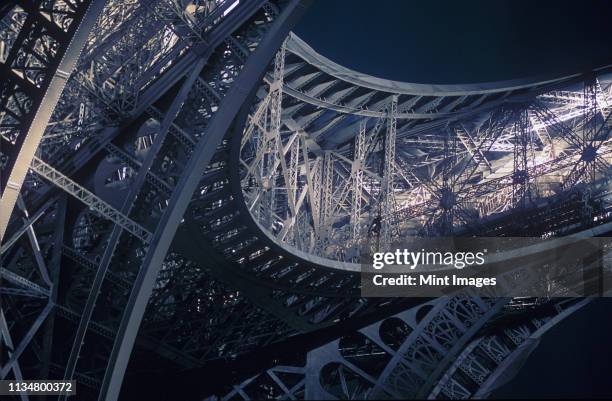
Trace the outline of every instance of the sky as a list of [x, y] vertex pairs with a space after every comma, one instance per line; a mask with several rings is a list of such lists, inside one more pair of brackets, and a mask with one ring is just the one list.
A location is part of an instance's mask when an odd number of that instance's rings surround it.
[[518, 373], [514, 380], [495, 391], [492, 398], [503, 399], [521, 398], [525, 399], [548, 398], [610, 398], [612, 394], [610, 379], [612, 372], [612, 347], [610, 340], [612, 333], [612, 321], [609, 317], [612, 311], [612, 299], [599, 297], [552, 328], [543, 336], [541, 342]]
[[438, 0], [418, 1], [376, 0], [315, 0], [293, 31], [320, 53], [338, 63], [355, 70], [385, 78], [409, 82], [426, 83], [459, 83], [484, 82], [543, 75], [559, 75], [584, 71], [593, 66], [612, 64], [612, 3], [602, 0], [581, 1], [547, 0], [444, 1]]

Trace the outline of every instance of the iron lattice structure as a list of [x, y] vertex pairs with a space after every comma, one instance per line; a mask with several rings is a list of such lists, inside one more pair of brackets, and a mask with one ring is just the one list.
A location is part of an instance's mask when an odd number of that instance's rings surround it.
[[[469, 226], [482, 230], [486, 219], [538, 206], [540, 202], [574, 190], [579, 186], [606, 178], [610, 160], [609, 138], [611, 105], [610, 76], [603, 69], [588, 76], [579, 75], [548, 80], [527, 80], [478, 85], [420, 85], [389, 81], [363, 75], [337, 65], [317, 53], [295, 35], [290, 35], [267, 77], [268, 86], [262, 88], [241, 143], [240, 167], [244, 199], [253, 217], [273, 240], [299, 251], [342, 262], [356, 262], [362, 247], [371, 246], [383, 248], [395, 239], [408, 235], [459, 235]], [[282, 102], [277, 99], [282, 88]]]
[[[434, 301], [360, 298], [357, 252], [362, 245], [382, 248], [401, 235], [531, 235], [548, 237], [580, 232], [586, 235], [606, 234], [610, 223], [609, 190], [611, 79], [606, 68], [561, 78], [461, 86], [417, 85], [383, 80], [350, 71], [322, 57], [289, 31], [309, 2], [305, 1], [159, 0], [110, 1], [11, 1], [0, 6], [0, 127], [2, 138], [2, 215], [0, 285], [0, 378], [77, 379], [80, 399], [117, 400], [127, 366], [155, 366], [160, 371], [200, 368], [213, 360], [236, 357], [296, 335], [359, 320], [365, 327], [319, 348], [296, 350], [307, 358], [300, 366], [277, 366], [235, 387], [228, 397], [328, 398], [485, 395], [532, 340], [584, 303], [576, 301], [488, 299], [464, 296]], [[495, 322], [516, 316], [517, 323], [506, 326]], [[380, 318], [388, 306], [405, 309]]]
[[[473, 399], [485, 398], [519, 368], [523, 359], [531, 353], [544, 333], [568, 315], [582, 307], [588, 301], [567, 300], [544, 304], [536, 299], [514, 300], [458, 296], [429, 302], [389, 317], [358, 331], [352, 332], [307, 353], [301, 366], [277, 365], [234, 386], [221, 400], [286, 399], [324, 400], [329, 399], [405, 399], [409, 397], [420, 399]], [[500, 324], [492, 330], [483, 330], [487, 322], [500, 316], [510, 317], [502, 328]]]

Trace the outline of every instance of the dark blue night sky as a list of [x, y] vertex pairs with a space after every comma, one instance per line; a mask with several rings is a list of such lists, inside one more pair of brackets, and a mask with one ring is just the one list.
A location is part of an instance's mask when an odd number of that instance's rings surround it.
[[612, 6], [605, 0], [582, 1], [550, 0], [527, 1], [523, 0], [467, 1], [436, 0], [414, 1], [380, 0], [376, 1], [350, 0], [315, 0], [294, 31], [325, 56], [352, 69], [386, 78], [410, 82], [433, 83], [455, 83], [484, 82], [538, 75], [555, 75], [579, 72], [591, 67], [612, 63]]
[[496, 391], [492, 398], [610, 398], [612, 394], [612, 344], [610, 340], [612, 336], [612, 299], [596, 299], [579, 311], [570, 316], [545, 334], [540, 345], [532, 354], [514, 380]]
[[[541, 0], [537, 1], [498, 0], [494, 1], [407, 1], [317, 0], [294, 31], [319, 52], [334, 61], [354, 70], [390, 79], [422, 83], [457, 83], [484, 82], [534, 76], [555, 76], [585, 71], [593, 67], [612, 64], [612, 5], [602, 0], [590, 1]], [[501, 388], [494, 394], [494, 398], [612, 397], [612, 300], [600, 299], [593, 302], [547, 333], [515, 380]]]

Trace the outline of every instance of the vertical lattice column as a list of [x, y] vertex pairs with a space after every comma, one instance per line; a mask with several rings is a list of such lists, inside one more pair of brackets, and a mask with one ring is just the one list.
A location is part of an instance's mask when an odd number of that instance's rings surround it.
[[332, 152], [326, 151], [323, 157], [323, 162], [321, 176], [321, 183], [320, 188], [321, 198], [319, 220], [319, 233], [318, 246], [324, 250], [329, 240], [329, 233], [332, 222], [333, 192], [333, 161], [331, 153]]
[[354, 151], [354, 160], [352, 166], [353, 190], [353, 194], [351, 214], [351, 226], [352, 240], [355, 244], [359, 242], [360, 238], [361, 201], [363, 186], [363, 172], [362, 168], [365, 163], [365, 159], [366, 125], [366, 121], [362, 120], [359, 128], [359, 132], [355, 140]]
[[584, 86], [583, 93], [584, 104], [583, 113], [584, 122], [583, 127], [582, 143], [583, 149], [583, 159], [588, 162], [585, 170], [585, 180], [593, 183], [596, 179], [596, 165], [595, 160], [597, 156], [596, 141], [599, 127], [598, 118], [600, 112], [598, 108], [597, 96], [597, 90], [595, 77], [589, 77]]
[[[290, 204], [289, 207], [290, 216], [288, 216], [287, 223], [291, 228], [288, 230], [288, 234], [287, 240], [296, 244], [297, 246], [300, 241], [299, 234], [298, 214], [297, 195], [299, 168], [299, 163], [300, 159], [299, 155], [300, 151], [300, 140], [296, 137], [290, 144], [289, 155], [289, 164], [287, 170], [288, 181], [286, 184], [288, 200]], [[281, 157], [285, 157], [282, 154]]]
[[514, 129], [513, 181], [513, 206], [518, 207], [524, 207], [531, 195], [529, 191], [529, 164], [533, 165], [534, 152], [533, 143], [533, 130], [531, 129], [529, 115], [527, 109], [518, 114]]
[[380, 248], [385, 248], [390, 244], [392, 235], [392, 218], [394, 210], [394, 198], [393, 189], [394, 191], [393, 181], [395, 170], [396, 125], [397, 103], [398, 97], [394, 95], [389, 106], [387, 117], [387, 129], [385, 141], [384, 164], [381, 202], [382, 200], [381, 233], [380, 237], [381, 241]]
[[277, 169], [277, 165], [282, 154], [282, 144], [280, 140], [280, 134], [282, 107], [282, 93], [285, 51], [283, 45], [276, 55], [274, 65], [273, 81], [270, 85], [269, 94], [270, 99], [268, 108], [269, 118], [266, 122], [265, 130], [260, 139], [260, 147], [258, 150], [263, 158], [261, 165], [261, 175], [263, 182], [265, 194], [262, 204], [264, 216], [262, 221], [267, 228], [272, 228], [273, 214], [275, 210]]

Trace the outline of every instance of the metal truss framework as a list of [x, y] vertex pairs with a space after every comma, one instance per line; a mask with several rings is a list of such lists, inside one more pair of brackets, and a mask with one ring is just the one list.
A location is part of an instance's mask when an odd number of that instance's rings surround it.
[[3, 237], [11, 214], [27, 172], [28, 166], [41, 141], [45, 129], [70, 73], [75, 65], [89, 33], [106, 1], [59, 1], [38, 1], [4, 5], [0, 17], [4, 26], [0, 67], [3, 78], [0, 90], [2, 117], [2, 140], [0, 194], [0, 242]]
[[[0, 378], [76, 378], [83, 386], [83, 399], [116, 400], [130, 356], [135, 366], [157, 366], [159, 370], [200, 367], [212, 359], [229, 358], [284, 339], [355, 318], [369, 318], [382, 305], [394, 304], [394, 300], [361, 298], [355, 258], [364, 242], [382, 248], [404, 233], [431, 235], [465, 232], [469, 227], [482, 235], [530, 230], [531, 235], [554, 236], [608, 222], [610, 215], [607, 186], [611, 86], [607, 70], [546, 81], [446, 87], [393, 83], [352, 72], [325, 60], [289, 31], [308, 1], [136, 0], [107, 2], [84, 45], [34, 154], [22, 165], [19, 151], [3, 156], [3, 175], [17, 164], [27, 172], [0, 250], [0, 331], [4, 350]], [[274, 368], [267, 374], [289, 399], [305, 389], [320, 396], [438, 394], [485, 391], [441, 375], [470, 353], [474, 334], [491, 318], [503, 313], [512, 302], [456, 298], [428, 303], [426, 312], [407, 311], [395, 317], [410, 327], [380, 331], [379, 337], [359, 331], [392, 359], [382, 381], [368, 370], [383, 365], [355, 362], [355, 355], [332, 353], [330, 368], [310, 361], [310, 379], [286, 380], [304, 374], [304, 367]], [[29, 57], [16, 43], [25, 21], [30, 6], [0, 6], [0, 56], [16, 53]], [[3, 91], [0, 118], [3, 141], [12, 142], [26, 132], [13, 121], [8, 92]], [[431, 359], [449, 346], [453, 353], [440, 364]], [[383, 339], [399, 330], [412, 332], [397, 340]], [[530, 227], [513, 224], [518, 209]], [[348, 350], [367, 346], [354, 339]], [[48, 57], [58, 49], [40, 45]], [[411, 373], [391, 375], [399, 367]]]
[[[12, 338], [3, 330], [4, 344], [10, 344], [10, 361], [1, 365], [3, 378], [12, 371], [22, 375], [20, 367], [27, 363], [29, 377], [75, 378], [91, 388], [91, 398], [116, 399], [131, 349], [159, 270], [168, 270], [174, 265], [172, 253], [164, 263], [169, 244], [213, 151], [250, 91], [244, 89], [257, 84], [261, 73], [303, 6], [299, 1], [277, 2], [249, 2], [211, 1], [186, 4], [170, 1], [109, 2], [95, 27], [48, 126], [22, 191], [24, 210], [15, 213], [3, 250], [2, 309]], [[167, 362], [192, 366], [200, 363], [197, 358], [152, 338], [147, 347], [167, 357]], [[48, 275], [33, 277], [28, 271], [28, 265], [47, 261]], [[38, 236], [32, 249], [22, 241], [24, 232]], [[68, 192], [87, 207], [67, 200], [58, 189]], [[256, 318], [263, 313], [252, 308], [243, 312]], [[232, 289], [218, 288], [229, 299], [234, 297]], [[269, 336], [283, 335], [272, 326]], [[7, 21], [19, 19], [12, 10]], [[194, 265], [200, 279], [206, 274]], [[22, 296], [38, 296], [24, 303]]]
[[[253, 217], [275, 242], [299, 251], [342, 262], [356, 262], [363, 247], [385, 248], [395, 239], [408, 235], [450, 235], [491, 216], [533, 206], [545, 199], [574, 189], [577, 185], [607, 178], [610, 163], [611, 83], [609, 74], [562, 78], [549, 82], [496, 88], [481, 94], [471, 86], [425, 88], [421, 86], [390, 82], [381, 90], [383, 80], [377, 80], [377, 91], [371, 77], [355, 79], [353, 74], [316, 54], [295, 36], [290, 36], [278, 56], [269, 80], [251, 114], [241, 144], [240, 164], [244, 198]], [[277, 100], [280, 85], [285, 95], [282, 103]], [[281, 125], [270, 118], [283, 115]]]
[[[404, 399], [411, 397], [422, 399], [463, 399], [484, 398], [500, 383], [505, 383], [503, 375], [507, 375], [512, 362], [529, 355], [536, 345], [539, 337], [570, 314], [586, 304], [588, 300], [545, 301], [538, 299], [496, 300], [465, 296], [436, 300], [408, 310], [346, 335], [307, 353], [303, 366], [278, 365], [246, 380], [221, 397], [209, 397], [222, 400], [289, 399], [319, 400], [338, 399]], [[493, 331], [482, 330], [485, 322], [503, 315], [516, 315], [520, 316]]]

